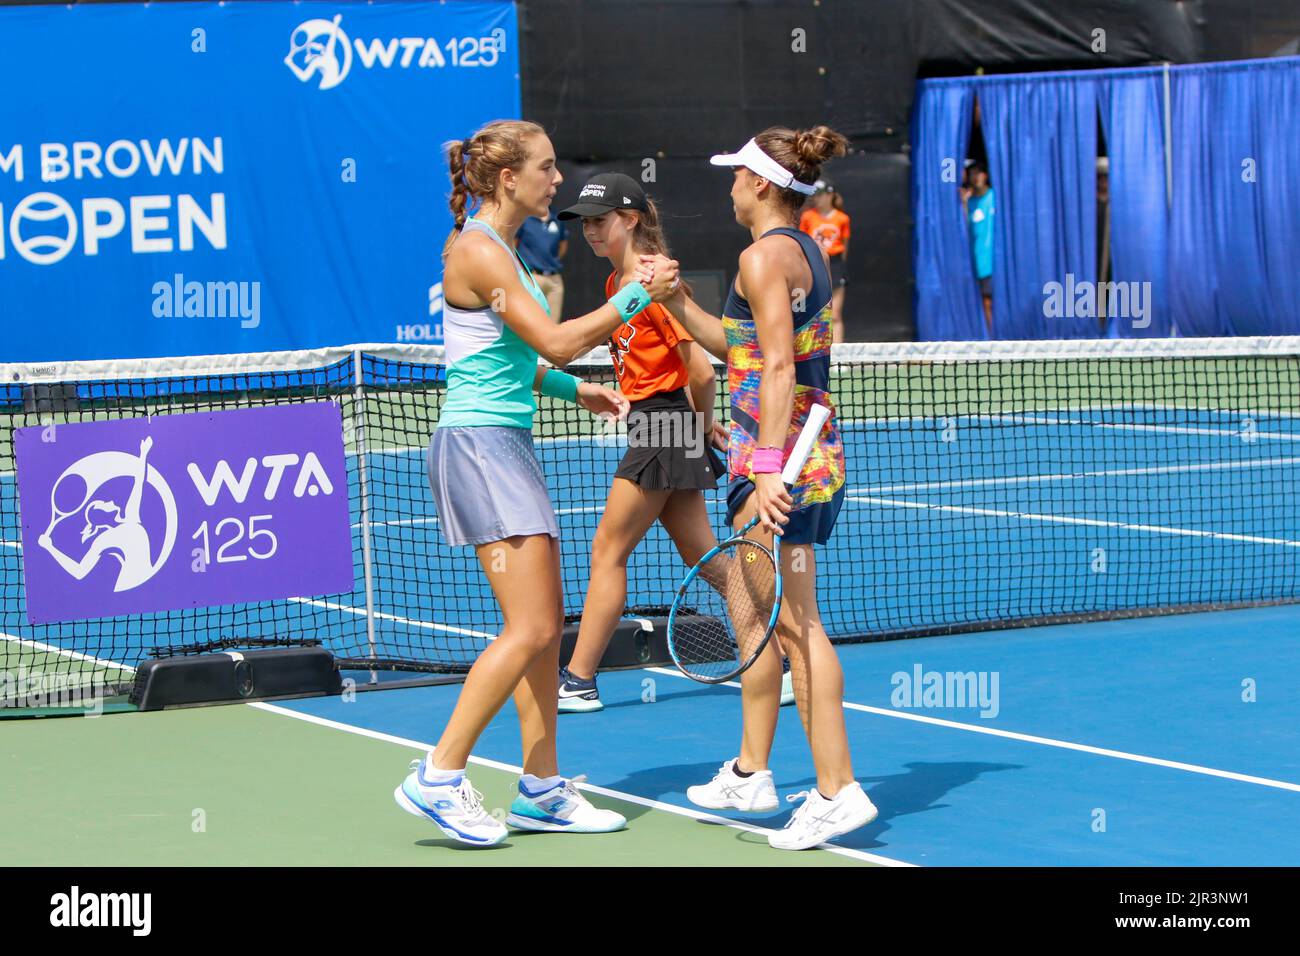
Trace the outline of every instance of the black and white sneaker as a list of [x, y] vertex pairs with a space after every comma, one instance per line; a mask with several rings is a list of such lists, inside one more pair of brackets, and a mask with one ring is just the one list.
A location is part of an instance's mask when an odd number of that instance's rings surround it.
[[566, 667], [561, 667], [559, 688], [558, 707], [559, 713], [576, 713], [595, 712], [604, 709], [600, 699], [595, 678], [585, 679], [576, 677], [570, 673]]

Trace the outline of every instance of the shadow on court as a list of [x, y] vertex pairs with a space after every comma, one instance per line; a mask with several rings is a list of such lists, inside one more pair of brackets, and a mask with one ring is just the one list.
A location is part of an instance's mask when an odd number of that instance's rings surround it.
[[[972, 783], [985, 773], [1023, 769], [1022, 765], [984, 762], [912, 762], [904, 765], [909, 772], [884, 776], [862, 776], [857, 778], [879, 810], [879, 817], [869, 825], [836, 840], [837, 845], [864, 850], [886, 846], [882, 839], [894, 818], [946, 808], [951, 805], [942, 801], [948, 793]], [[612, 789], [663, 798], [683, 796], [688, 786], [707, 782], [718, 770], [716, 761], [661, 766], [634, 772], [608, 784]], [[775, 829], [783, 828], [794, 808], [783, 796], [791, 790], [815, 787], [815, 776], [796, 781], [776, 780], [783, 797], [781, 807], [769, 814], [747, 814], [734, 811], [707, 811], [726, 818]]]
[[[950, 792], [973, 783], [985, 773], [1024, 769], [1023, 765], [980, 762], [911, 762], [904, 765], [909, 772], [884, 776], [861, 776], [857, 779], [880, 812], [871, 824], [836, 839], [836, 845], [863, 850], [878, 849], [888, 845], [881, 839], [891, 828], [891, 821], [899, 817], [947, 808], [952, 805], [940, 801]], [[815, 787], [815, 777], [794, 784], [801, 787]], [[784, 826], [790, 815], [786, 812], [779, 820], [779, 825]]]
[[512, 832], [511, 837], [501, 843], [490, 846], [482, 846], [467, 844], [449, 838], [439, 839], [425, 839], [414, 841], [415, 845], [422, 847], [450, 850], [461, 852], [480, 853], [509, 848], [511, 839], [518, 834]]
[[[673, 701], [726, 696], [740, 698], [740, 689], [717, 685], [707, 685], [692, 683], [691, 688], [675, 692], [663, 693], [657, 691], [653, 703], [662, 703]], [[643, 707], [652, 702], [636, 697], [605, 703], [605, 710], [615, 710], [623, 708]], [[561, 717], [571, 716], [562, 714]]]

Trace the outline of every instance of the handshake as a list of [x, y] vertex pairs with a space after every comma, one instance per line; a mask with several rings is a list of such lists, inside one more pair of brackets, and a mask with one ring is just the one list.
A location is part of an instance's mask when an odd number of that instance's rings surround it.
[[640, 263], [634, 277], [646, 290], [654, 302], [662, 302], [672, 298], [677, 294], [680, 287], [679, 261], [667, 258], [661, 254], [640, 256]]

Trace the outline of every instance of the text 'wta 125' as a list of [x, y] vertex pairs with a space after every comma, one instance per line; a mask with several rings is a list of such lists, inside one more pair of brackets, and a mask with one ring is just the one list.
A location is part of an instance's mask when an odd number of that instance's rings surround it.
[[347, 592], [354, 588], [347, 476], [339, 406], [326, 402], [143, 418], [24, 427], [14, 433], [28, 620], [34, 624]]

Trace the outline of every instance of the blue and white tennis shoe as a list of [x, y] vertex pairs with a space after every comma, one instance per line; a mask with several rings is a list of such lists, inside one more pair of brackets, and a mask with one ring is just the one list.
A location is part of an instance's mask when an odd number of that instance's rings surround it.
[[433, 822], [450, 838], [470, 845], [487, 846], [499, 843], [508, 836], [508, 828], [483, 807], [481, 794], [473, 788], [467, 776], [463, 775], [449, 783], [438, 783], [427, 780], [424, 775], [425, 767], [423, 760], [412, 761], [411, 771], [394, 793], [397, 804], [409, 813]]
[[538, 793], [530, 793], [522, 779], [519, 783], [519, 794], [513, 802], [506, 822], [511, 826], [525, 830], [543, 832], [602, 833], [625, 829], [627, 820], [619, 813], [594, 807], [574, 785], [585, 780], [585, 774], [571, 779], [562, 779], [559, 784]]

